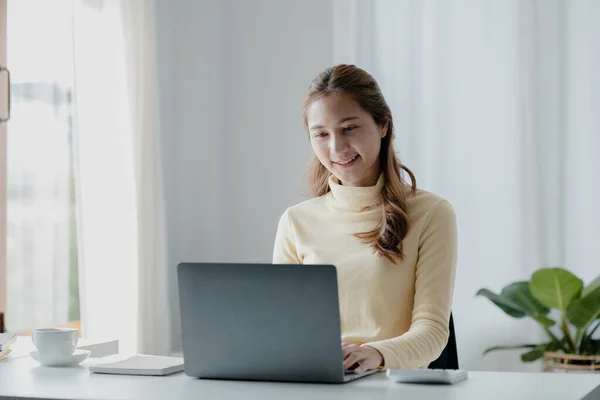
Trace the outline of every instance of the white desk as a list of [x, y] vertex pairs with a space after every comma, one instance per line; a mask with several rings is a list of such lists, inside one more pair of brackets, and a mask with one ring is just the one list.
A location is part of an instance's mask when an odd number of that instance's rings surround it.
[[[347, 384], [339, 385], [220, 381], [193, 379], [182, 373], [165, 377], [145, 377], [90, 374], [87, 368], [91, 364], [106, 361], [101, 359], [88, 359], [77, 368], [43, 368], [28, 356], [0, 363], [0, 398], [87, 399], [166, 399], [170, 400], [185, 399], [201, 400], [206, 399], [228, 400], [233, 399], [267, 400], [274, 399], [330, 399], [334, 400], [349, 399], [417, 399], [421, 400], [456, 399], [464, 400], [479, 399], [506, 399], [511, 400], [528, 399], [559, 400], [582, 399], [600, 384], [600, 375], [584, 374], [536, 373], [470, 372], [469, 379], [453, 386], [397, 384], [389, 381], [382, 372]], [[599, 392], [595, 398], [600, 398]]]

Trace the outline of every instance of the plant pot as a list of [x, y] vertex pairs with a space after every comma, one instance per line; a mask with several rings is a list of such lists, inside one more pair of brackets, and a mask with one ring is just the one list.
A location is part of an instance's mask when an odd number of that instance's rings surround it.
[[545, 352], [544, 357], [543, 370], [546, 371], [570, 373], [600, 373], [600, 354], [594, 355], [581, 355], [552, 352]]

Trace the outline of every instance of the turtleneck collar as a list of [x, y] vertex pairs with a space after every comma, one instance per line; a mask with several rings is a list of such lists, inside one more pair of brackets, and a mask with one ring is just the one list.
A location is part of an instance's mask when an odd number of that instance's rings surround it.
[[328, 183], [331, 190], [330, 194], [332, 203], [337, 207], [354, 211], [361, 211], [381, 203], [379, 196], [384, 184], [383, 174], [381, 174], [378, 179], [377, 183], [373, 186], [364, 187], [350, 186], [342, 186], [339, 182], [333, 175], [330, 176]]

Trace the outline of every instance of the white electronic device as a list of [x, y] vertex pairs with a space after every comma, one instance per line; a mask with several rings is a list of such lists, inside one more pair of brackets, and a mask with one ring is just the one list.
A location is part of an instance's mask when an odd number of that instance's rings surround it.
[[447, 384], [454, 384], [468, 378], [468, 374], [466, 370], [436, 369], [388, 369], [386, 373], [388, 378], [393, 381], [399, 383], [414, 383]]

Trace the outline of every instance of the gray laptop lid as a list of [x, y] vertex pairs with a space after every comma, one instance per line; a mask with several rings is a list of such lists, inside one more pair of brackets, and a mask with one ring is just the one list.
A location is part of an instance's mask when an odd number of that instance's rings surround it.
[[344, 380], [342, 360], [337, 278], [335, 266], [329, 265], [220, 264], [216, 263], [183, 263], [178, 265], [178, 278], [185, 374], [195, 377], [225, 379], [261, 380], [311, 382], [340, 382]]

